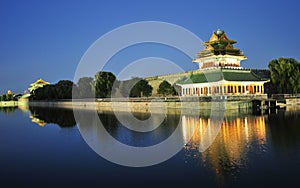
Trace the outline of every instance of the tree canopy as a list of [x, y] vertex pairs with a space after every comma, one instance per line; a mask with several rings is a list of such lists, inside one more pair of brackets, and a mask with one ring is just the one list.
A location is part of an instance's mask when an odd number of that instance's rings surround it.
[[278, 58], [280, 59], [275, 59], [271, 61], [270, 61], [268, 66], [270, 70], [271, 75], [271, 79], [273, 86], [275, 89], [277, 93], [286, 94], [294, 94], [300, 92], [300, 64], [297, 60], [290, 58]]
[[176, 94], [176, 90], [175, 89], [168, 81], [164, 80], [165, 81], [161, 82], [157, 91], [157, 93], [163, 95], [163, 96], [174, 95]]
[[76, 91], [75, 89], [76, 98], [93, 98], [94, 96], [94, 89], [92, 85], [94, 79], [90, 77], [83, 77], [78, 80]]
[[72, 99], [72, 88], [75, 86], [72, 81], [66, 80], [62, 80], [55, 84], [54, 85], [52, 84], [46, 85], [33, 91], [31, 94], [33, 99], [38, 100], [42, 100], [61, 99]]
[[[77, 85], [71, 81], [67, 80], [62, 80], [55, 84], [49, 84], [35, 90], [31, 93], [31, 99], [38, 100], [50, 100], [63, 99], [82, 98], [92, 98], [94, 97], [99, 98], [114, 97], [123, 96], [136, 97], [151, 96], [153, 87], [147, 81], [140, 78], [134, 78], [130, 80], [124, 81], [118, 81], [113, 73], [101, 71], [97, 72], [94, 79], [90, 77], [83, 77], [79, 79]], [[110, 95], [114, 94], [114, 96]]]
[[[127, 80], [118, 81], [118, 85], [117, 83], [116, 86], [117, 93], [115, 94], [119, 93], [120, 95], [119, 97], [128, 97], [130, 96], [131, 90], [134, 86], [135, 84], [141, 80], [143, 79], [141, 78], [135, 77], [131, 78], [133, 79]], [[117, 98], [118, 96], [116, 94]]]
[[97, 72], [95, 76], [95, 80], [92, 83], [95, 90], [95, 97], [98, 98], [102, 98], [111, 97], [112, 90], [114, 82], [116, 81], [116, 77], [113, 73], [109, 72], [108, 72], [101, 71]]
[[59, 81], [55, 86], [56, 92], [56, 97], [59, 99], [72, 99], [72, 90], [73, 86], [75, 86], [73, 82], [68, 80], [63, 80]]
[[13, 94], [3, 94], [5, 95], [0, 95], [0, 101], [9, 101], [14, 100]]
[[143, 79], [142, 79], [136, 83], [132, 88], [130, 92], [130, 97], [140, 97], [147, 96], [145, 97], [151, 96], [152, 92], [152, 88], [153, 89], [151, 85], [149, 85], [148, 81], [147, 81]]

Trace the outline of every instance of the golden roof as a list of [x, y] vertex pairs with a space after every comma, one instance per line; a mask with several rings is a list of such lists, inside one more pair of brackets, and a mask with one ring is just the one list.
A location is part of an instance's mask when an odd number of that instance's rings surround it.
[[237, 42], [233, 40], [230, 40], [226, 35], [223, 29], [221, 33], [220, 29], [218, 29], [217, 32], [214, 31], [211, 36], [209, 40], [209, 41], [204, 42], [205, 45], [207, 46], [213, 43], [220, 42], [226, 42], [230, 44], [233, 44]]
[[216, 31], [213, 31], [213, 32], [209, 40], [210, 41], [203, 42], [205, 48], [204, 50], [197, 53], [198, 58], [205, 57], [213, 55], [226, 55], [243, 56], [243, 52], [240, 50], [236, 48], [234, 48], [233, 44], [237, 43], [236, 42], [235, 40], [231, 40], [228, 38], [223, 30], [218, 29], [216, 33]]
[[218, 40], [219, 39], [216, 33], [214, 32], [213, 32], [209, 40], [209, 42], [214, 42]]
[[51, 83], [45, 81], [41, 79], [38, 79], [37, 81], [29, 85], [32, 85], [30, 86], [39, 85], [47, 85]]

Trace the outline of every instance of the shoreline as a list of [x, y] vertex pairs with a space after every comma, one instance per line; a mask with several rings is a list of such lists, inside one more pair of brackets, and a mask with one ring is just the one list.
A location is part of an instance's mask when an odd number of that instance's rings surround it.
[[0, 107], [17, 107], [19, 103], [17, 102], [19, 101], [0, 101]]
[[0, 101], [0, 107], [18, 107], [22, 108], [35, 107], [49, 107], [82, 110], [96, 110], [100, 113], [105, 111], [118, 112], [137, 112], [148, 113], [150, 112], [159, 113], [165, 110], [173, 109], [186, 111], [199, 110], [213, 110], [217, 111], [220, 110], [224, 111], [231, 110], [236, 110], [240, 111], [249, 110], [264, 110], [272, 108], [278, 108], [296, 106], [300, 105], [300, 98], [294, 98], [272, 101], [263, 97], [252, 99], [248, 97], [247, 99], [241, 98], [232, 98], [222, 99], [222, 95], [214, 98], [210, 97], [204, 98], [195, 98], [191, 97], [181, 98], [177, 97], [153, 98], [132, 98], [128, 99], [124, 98], [114, 99], [107, 98], [103, 99], [83, 99], [63, 100], [43, 101]]
[[111, 101], [96, 101], [98, 102], [90, 101], [29, 101], [28, 105], [34, 107], [52, 107], [72, 109], [81, 110], [96, 110], [100, 112], [103, 111], [123, 111], [128, 112], [126, 111], [137, 112], [148, 112], [152, 110], [156, 111], [160, 111], [164, 108], [169, 109], [178, 109], [193, 110], [197, 109], [206, 110], [219, 110], [217, 109], [224, 110], [233, 110], [248, 109], [252, 109], [252, 101], [226, 101], [222, 102], [220, 101], [206, 102], [200, 101], [202, 102], [184, 101], [185, 102], [177, 101], [128, 101], [130, 102], [124, 101], [119, 101], [115, 102]]

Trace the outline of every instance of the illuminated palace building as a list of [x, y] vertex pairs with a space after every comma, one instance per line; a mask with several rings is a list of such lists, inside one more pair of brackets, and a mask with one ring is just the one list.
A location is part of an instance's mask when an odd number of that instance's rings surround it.
[[245, 69], [240, 66], [240, 62], [246, 59], [242, 51], [234, 47], [233, 45], [236, 41], [228, 39], [224, 31], [217, 30], [219, 31], [213, 33], [209, 41], [205, 42], [204, 41], [205, 49], [197, 54], [197, 58], [192, 61], [199, 64], [199, 70], [194, 72], [189, 77], [189, 79], [184, 79], [178, 82], [181, 87], [181, 96], [195, 96], [218, 95], [231, 95], [264, 94], [264, 83], [268, 82], [268, 79], [264, 79], [259, 76], [250, 69]]

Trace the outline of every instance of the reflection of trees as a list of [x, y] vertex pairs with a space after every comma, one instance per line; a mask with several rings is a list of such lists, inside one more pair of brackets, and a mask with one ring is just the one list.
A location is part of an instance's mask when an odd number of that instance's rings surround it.
[[111, 135], [115, 135], [116, 132], [118, 128], [118, 121], [116, 117], [115, 117], [113, 113], [104, 113], [106, 114], [101, 113], [99, 114], [98, 115], [100, 119], [100, 120], [105, 128]]
[[[266, 130], [264, 116], [254, 117], [256, 116], [251, 116], [247, 117], [227, 117], [223, 123], [217, 137], [210, 147], [207, 150], [200, 154], [198, 149], [203, 137], [207, 130], [209, 130], [213, 123], [209, 118], [195, 118], [185, 117], [186, 124], [183, 127], [184, 139], [192, 136], [190, 142], [185, 147], [186, 153], [188, 158], [199, 158], [200, 155], [205, 165], [210, 166], [217, 176], [218, 180], [222, 183], [224, 179], [235, 177], [241, 168], [244, 168], [247, 164], [247, 154], [250, 149], [255, 150], [258, 148], [258, 152], [263, 152], [264, 145], [266, 144]], [[251, 148], [254, 145], [259, 146]], [[192, 134], [194, 135], [187, 135]]]
[[[157, 128], [152, 131], [146, 132], [139, 132], [131, 130], [127, 128], [121, 124], [113, 113], [106, 112], [103, 114], [98, 114], [99, 117], [103, 126], [111, 136], [123, 143], [130, 145], [137, 146], [149, 146], [157, 144], [163, 141], [167, 138], [174, 132], [178, 125], [180, 120], [180, 114], [173, 113], [167, 114], [163, 122]], [[133, 113], [134, 117], [140, 120], [144, 120], [151, 116], [147, 113]], [[127, 117], [129, 115], [126, 113], [119, 113], [122, 119]], [[156, 124], [157, 123], [154, 118], [152, 124]]]
[[6, 113], [13, 113], [16, 109], [18, 107], [0, 107], [0, 111]]
[[288, 149], [295, 148], [299, 146], [300, 140], [300, 128], [299, 124], [300, 120], [300, 112], [298, 111], [290, 111], [290, 112], [282, 110], [278, 110], [278, 114], [271, 114], [268, 116], [268, 120], [270, 125], [270, 133], [272, 137], [272, 143], [277, 146], [278, 146], [282, 149]]
[[58, 125], [61, 127], [72, 127], [76, 125], [76, 122], [74, 118], [73, 111], [69, 109], [54, 108], [38, 107], [29, 107], [32, 117], [35, 121], [39, 120], [41, 122], [49, 123], [53, 123]]

